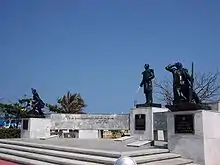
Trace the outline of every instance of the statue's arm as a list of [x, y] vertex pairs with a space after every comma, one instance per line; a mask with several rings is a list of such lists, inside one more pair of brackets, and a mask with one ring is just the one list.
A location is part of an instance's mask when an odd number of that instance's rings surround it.
[[170, 64], [168, 65], [164, 68], [168, 71], [173, 73], [175, 69], [173, 67], [176, 65], [174, 64], [175, 65]]
[[149, 79], [151, 80], [155, 78], [154, 70], [152, 69], [151, 68], [151, 73]]
[[143, 76], [144, 72], [142, 72], [142, 76], [143, 74], [142, 79], [142, 80], [140, 84], [140, 88], [141, 87], [143, 86], [145, 81], [144, 80], [144, 74]]
[[144, 79], [142, 77], [142, 80], [140, 84], [140, 86], [141, 88], [144, 84]]

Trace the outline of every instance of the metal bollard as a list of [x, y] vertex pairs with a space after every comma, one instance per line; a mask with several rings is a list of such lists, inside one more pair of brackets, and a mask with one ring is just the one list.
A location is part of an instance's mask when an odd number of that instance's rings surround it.
[[113, 165], [137, 165], [137, 163], [130, 157], [126, 156], [122, 156], [118, 159], [117, 159], [116, 163]]

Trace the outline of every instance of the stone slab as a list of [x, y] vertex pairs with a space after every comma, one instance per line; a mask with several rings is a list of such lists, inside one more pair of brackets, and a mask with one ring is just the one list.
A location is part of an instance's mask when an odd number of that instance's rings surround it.
[[132, 147], [140, 147], [145, 145], [153, 143], [151, 142], [153, 141], [143, 140], [141, 141], [137, 141], [127, 144], [127, 146]]
[[138, 164], [151, 162], [156, 161], [160, 161], [169, 159], [180, 158], [181, 156], [177, 154], [169, 153], [163, 153], [161, 154], [149, 155], [137, 157], [134, 157], [134, 159]]
[[116, 141], [125, 141], [133, 138], [133, 136], [126, 136], [119, 138], [113, 140]]
[[[9, 154], [10, 153], [16, 153], [16, 151], [21, 152], [25, 152], [43, 155], [48, 156], [53, 156], [59, 158], [59, 157], [62, 158], [74, 160], [79, 160], [85, 162], [89, 162], [90, 165], [90, 162], [97, 163], [99, 164], [100, 163], [114, 164], [114, 163], [116, 160], [116, 158], [102, 157], [104, 156], [89, 155], [88, 153], [88, 155], [77, 153], [72, 153], [63, 151], [59, 151], [48, 149], [36, 148], [30, 147], [18, 146], [6, 144], [0, 144], [1, 148], [0, 152], [4, 151], [3, 152], [7, 150]], [[28, 158], [30, 158], [33, 156], [29, 155]], [[53, 161], [52, 163], [54, 163]]]
[[[4, 153], [0, 153], [0, 158], [6, 160], [7, 160], [21, 164], [25, 164], [38, 165], [56, 165], [58, 164], [44, 162], [37, 160], [30, 159], [26, 158], [24, 158], [17, 156]], [[3, 164], [6, 165], [8, 164]]]
[[117, 115], [103, 115], [85, 114], [51, 114], [51, 125], [52, 123], [51, 129], [70, 129], [75, 130], [73, 129], [80, 130], [129, 130], [129, 114]]
[[155, 162], [149, 162], [145, 164], [140, 164], [143, 165], [184, 165], [188, 163], [190, 163], [193, 161], [189, 159], [180, 158], [176, 158], [174, 159], [169, 159], [161, 161]]
[[[56, 164], [68, 165], [72, 164], [77, 165], [88, 165], [88, 162], [84, 162], [79, 160], [75, 160], [71, 159], [63, 158], [55, 156], [50, 156], [42, 154], [38, 154], [36, 153], [34, 154], [30, 152], [31, 153], [27, 152], [19, 151], [9, 149], [1, 148], [1, 150], [0, 152], [3, 153], [7, 154], [14, 155], [25, 158], [30, 159], [38, 160], [39, 161], [51, 163]], [[89, 162], [90, 165], [100, 165], [100, 163], [95, 163]]]

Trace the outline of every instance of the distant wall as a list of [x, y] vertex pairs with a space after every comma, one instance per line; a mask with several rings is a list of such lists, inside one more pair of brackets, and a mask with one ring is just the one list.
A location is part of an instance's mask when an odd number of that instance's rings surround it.
[[129, 130], [129, 116], [128, 114], [118, 115], [105, 115], [85, 114], [51, 114], [50, 119], [51, 117], [51, 122], [52, 126], [51, 129], [68, 129], [87, 130]]

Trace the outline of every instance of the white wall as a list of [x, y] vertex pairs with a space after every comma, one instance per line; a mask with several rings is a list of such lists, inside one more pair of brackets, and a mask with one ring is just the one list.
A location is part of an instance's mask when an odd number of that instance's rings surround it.
[[86, 139], [94, 139], [99, 138], [99, 134], [98, 130], [79, 130], [79, 138]]

